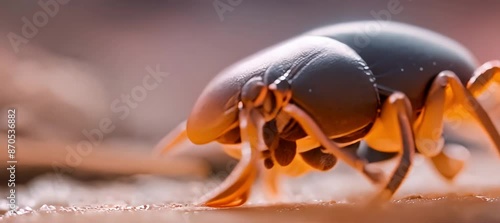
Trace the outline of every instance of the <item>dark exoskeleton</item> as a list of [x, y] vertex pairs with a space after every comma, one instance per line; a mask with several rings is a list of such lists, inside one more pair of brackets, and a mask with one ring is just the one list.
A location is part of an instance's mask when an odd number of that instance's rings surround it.
[[[413, 26], [391, 22], [367, 21], [340, 24], [317, 29], [262, 51], [228, 68], [211, 81], [198, 99], [187, 121], [183, 123], [160, 143], [162, 150], [167, 151], [177, 146], [180, 142], [188, 140], [196, 144], [203, 144], [216, 141], [222, 144], [230, 154], [241, 160], [226, 181], [204, 198], [203, 204], [216, 207], [241, 205], [246, 201], [260, 165], [272, 170], [281, 168], [286, 173], [286, 167], [294, 167], [304, 172], [309, 169], [328, 170], [340, 159], [366, 176], [373, 182], [383, 184], [383, 189], [376, 199], [389, 199], [401, 184], [409, 169], [415, 150], [433, 160], [440, 174], [452, 179], [460, 170], [464, 160], [444, 154], [443, 123], [450, 111], [466, 112], [480, 123], [498, 151], [500, 151], [500, 137], [488, 115], [476, 99], [493, 85], [500, 83], [500, 62], [492, 61], [480, 66], [465, 48], [451, 39], [430, 31]], [[362, 140], [372, 150], [384, 153], [398, 153], [400, 158], [395, 170], [388, 180], [379, 169], [369, 166], [365, 159], [347, 151], [344, 147], [356, 145]], [[265, 178], [271, 190], [276, 190], [275, 176]]]

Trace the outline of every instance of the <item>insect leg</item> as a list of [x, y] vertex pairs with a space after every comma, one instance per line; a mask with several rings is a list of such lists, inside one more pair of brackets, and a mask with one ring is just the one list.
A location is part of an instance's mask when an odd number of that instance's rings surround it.
[[[296, 156], [290, 164], [286, 166], [282, 166], [276, 165], [269, 169], [265, 168], [261, 165], [262, 183], [267, 195], [271, 200], [279, 197], [279, 183], [282, 175], [295, 176], [301, 176], [313, 170], [327, 171], [335, 166], [337, 159], [331, 154], [325, 153], [322, 147], [317, 142], [309, 141], [312, 143], [301, 143], [298, 145], [305, 146], [304, 148], [297, 148], [302, 151], [299, 156]], [[241, 159], [241, 144], [223, 144], [224, 151], [230, 156], [236, 159]], [[311, 149], [309, 148], [314, 145], [318, 148]]]
[[[464, 106], [466, 111], [475, 118], [486, 132], [492, 141], [498, 152], [500, 153], [500, 136], [498, 132], [490, 118], [484, 109], [474, 97], [473, 94], [477, 94], [480, 93], [477, 86], [484, 85], [478, 80], [483, 80], [487, 79], [492, 80], [496, 79], [496, 80], [500, 79], [498, 70], [498, 67], [495, 68], [487, 69], [486, 68], [482, 75], [475, 76], [471, 82], [469, 82], [469, 87], [472, 92], [471, 94], [462, 84], [456, 75], [452, 72], [448, 71], [442, 72], [443, 75], [447, 77], [447, 83], [450, 88], [452, 97], [452, 101], [453, 105], [460, 105]], [[492, 78], [487, 78], [489, 74]]]
[[453, 144], [446, 145], [442, 136], [444, 119], [445, 115], [449, 110], [449, 106], [447, 107], [447, 102], [452, 101], [452, 95], [447, 95], [449, 73], [445, 72], [441, 72], [434, 80], [427, 95], [426, 101], [422, 112], [414, 124], [416, 148], [423, 155], [430, 158], [434, 165], [441, 175], [450, 180], [454, 178], [463, 168], [465, 162], [469, 156], [468, 150], [462, 146], [452, 145]]
[[433, 157], [440, 153], [444, 145], [444, 140], [442, 136], [444, 119], [445, 109], [446, 90], [447, 84], [446, 78], [441, 72], [434, 80], [428, 92], [424, 107], [418, 118], [415, 122], [413, 127], [414, 129], [416, 147], [421, 154], [428, 157]]
[[282, 166], [276, 165], [270, 169], [264, 169], [262, 173], [263, 175], [262, 177], [266, 194], [271, 200], [276, 199], [279, 195], [279, 183], [281, 176], [285, 175], [292, 176], [300, 176], [314, 170], [326, 171], [334, 167], [336, 163], [337, 159], [333, 155], [329, 153], [325, 153], [322, 147], [317, 148], [300, 153], [299, 152], [300, 156], [295, 156], [293, 160], [290, 164], [286, 166]]
[[366, 159], [369, 163], [373, 163], [380, 162], [392, 159], [398, 156], [400, 152], [381, 152], [367, 145], [366, 142], [362, 141], [358, 146], [357, 151], [355, 151], [358, 156], [363, 158]]
[[279, 180], [282, 175], [295, 176], [300, 176], [305, 174], [313, 170], [327, 171], [334, 167], [336, 163], [337, 159], [331, 154], [324, 152], [323, 147], [320, 147], [300, 153], [300, 156], [296, 156], [290, 164], [286, 166], [281, 166], [277, 165], [270, 169], [263, 170], [263, 178], [264, 188], [269, 198], [274, 199], [279, 196]]
[[387, 99], [382, 108], [380, 116], [375, 123], [370, 133], [365, 138], [366, 142], [370, 145], [370, 143], [374, 142], [380, 138], [380, 131], [375, 131], [380, 127], [388, 132], [393, 133], [390, 137], [394, 138], [399, 136], [401, 146], [401, 158], [390, 179], [382, 191], [378, 195], [375, 200], [389, 200], [399, 187], [406, 176], [412, 163], [415, 148], [414, 137], [411, 124], [411, 111], [412, 113], [411, 105], [407, 97], [403, 93], [395, 92]]
[[259, 150], [264, 144], [262, 137], [262, 129], [264, 122], [255, 110], [242, 108], [239, 115], [241, 135], [241, 157], [239, 162], [223, 183], [203, 197], [201, 203], [207, 206], [216, 207], [229, 207], [242, 205], [248, 198], [252, 186], [257, 174], [257, 164], [256, 162], [259, 156]]
[[221, 144], [221, 146], [226, 154], [235, 159], [241, 159], [241, 144]]
[[495, 93], [500, 93], [498, 89], [500, 85], [500, 61], [489, 61], [481, 66], [474, 72], [474, 76], [470, 79], [467, 85], [467, 88], [471, 93], [476, 98], [482, 94], [483, 94], [485, 90], [489, 90], [489, 87], [493, 84], [497, 84], [496, 88], [497, 88]]
[[156, 145], [154, 150], [156, 154], [163, 154], [168, 152], [182, 144], [182, 143], [189, 142], [186, 131], [186, 121], [184, 121], [181, 123], [168, 134]]
[[378, 169], [372, 168], [368, 168], [367, 163], [363, 160], [351, 154], [345, 152], [338, 146], [327, 137], [320, 128], [315, 122], [307, 113], [297, 106], [293, 104], [287, 104], [283, 109], [283, 111], [289, 114], [293, 118], [300, 124], [307, 134], [316, 140], [324, 147], [327, 152], [332, 153], [336, 157], [344, 161], [345, 163], [359, 171], [369, 178], [373, 182], [379, 183], [383, 178], [383, 173]]
[[449, 180], [453, 180], [456, 175], [462, 170], [465, 165], [466, 160], [469, 158], [470, 154], [469, 150], [463, 146], [459, 144], [452, 144], [446, 143], [441, 152], [435, 156], [431, 158], [432, 162], [434, 166], [439, 172], [442, 176]]
[[323, 147], [319, 147], [305, 152], [300, 153], [302, 160], [308, 165], [316, 170], [325, 171], [329, 170], [334, 167], [337, 161], [337, 159], [334, 155], [327, 153], [324, 152], [324, 148]]
[[280, 177], [281, 174], [278, 168], [272, 168], [270, 169], [266, 169], [262, 171], [262, 175], [263, 185], [267, 197], [271, 200], [275, 200], [279, 197], [280, 193], [279, 187]]
[[[260, 165], [259, 165], [261, 172], [260, 172], [262, 180], [263, 186], [267, 196], [271, 199], [276, 199], [279, 195], [279, 180], [282, 169], [276, 166], [270, 169], [268, 169]], [[241, 144], [223, 144], [221, 145], [226, 153], [233, 158], [237, 159], [241, 159]], [[296, 159], [290, 164], [294, 165]]]

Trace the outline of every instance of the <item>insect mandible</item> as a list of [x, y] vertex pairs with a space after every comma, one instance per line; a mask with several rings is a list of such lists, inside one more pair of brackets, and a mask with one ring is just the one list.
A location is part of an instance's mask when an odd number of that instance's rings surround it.
[[[202, 204], [215, 207], [237, 206], [246, 202], [260, 165], [270, 169], [289, 166], [305, 169], [327, 170], [333, 168], [338, 158], [358, 171], [374, 183], [381, 184], [382, 189], [375, 199], [387, 200], [391, 198], [407, 174], [416, 151], [429, 158], [440, 157], [436, 166], [440, 173], [452, 179], [460, 170], [461, 161], [443, 155], [443, 125], [447, 112], [456, 107], [461, 107], [480, 124], [493, 143], [495, 148], [500, 152], [500, 136], [488, 115], [476, 99], [493, 84], [500, 84], [500, 62], [494, 60], [479, 67], [473, 56], [462, 46], [455, 41], [434, 32], [413, 26], [394, 22], [365, 21], [346, 23], [319, 28], [259, 52], [224, 70], [209, 83], [195, 104], [189, 118], [163, 139], [159, 145], [164, 152], [179, 146], [180, 142], [189, 141], [195, 144], [204, 144], [216, 141], [223, 145], [228, 153], [240, 159], [233, 171], [223, 183], [204, 197]], [[391, 175], [386, 178], [381, 170], [369, 165], [365, 159], [348, 152], [343, 148], [357, 143], [361, 140], [378, 152], [399, 152], [399, 161]], [[277, 190], [273, 177], [265, 180], [271, 190]], [[455, 162], [459, 165], [439, 165], [439, 162]]]

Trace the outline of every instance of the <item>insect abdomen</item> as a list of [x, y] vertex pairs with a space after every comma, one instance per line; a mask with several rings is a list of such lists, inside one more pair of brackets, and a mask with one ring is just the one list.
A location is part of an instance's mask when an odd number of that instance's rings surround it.
[[363, 22], [352, 22], [320, 28], [307, 33], [307, 35], [316, 35], [329, 37], [337, 40], [349, 46], [361, 56], [375, 76], [377, 84], [405, 93], [409, 98], [415, 110], [422, 108], [425, 97], [425, 93], [429, 84], [439, 72], [446, 70], [454, 71], [464, 84], [469, 80], [477, 64], [473, 56], [462, 46], [453, 40], [434, 32], [413, 26], [394, 22], [370, 21]]

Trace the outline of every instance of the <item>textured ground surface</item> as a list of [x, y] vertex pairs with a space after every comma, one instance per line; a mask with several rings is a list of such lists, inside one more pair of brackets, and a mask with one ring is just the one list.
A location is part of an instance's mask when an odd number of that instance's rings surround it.
[[[361, 176], [340, 162], [331, 172], [322, 173], [318, 172], [297, 178], [283, 179], [281, 197], [273, 201], [267, 199], [258, 182], [255, 186], [250, 201], [243, 207], [227, 209], [211, 209], [193, 206], [192, 203], [205, 193], [219, 184], [230, 171], [235, 161], [219, 160], [218, 173], [210, 178], [203, 178], [208, 171], [206, 163], [191, 159], [182, 159], [169, 156], [164, 158], [154, 157], [145, 150], [152, 146], [124, 142], [116, 143], [105, 143], [80, 158], [80, 162], [68, 162], [66, 146], [76, 147], [71, 143], [59, 141], [54, 142], [19, 139], [19, 162], [17, 202], [20, 208], [16, 213], [8, 213], [7, 188], [0, 188], [0, 213], [2, 222], [173, 222], [177, 223], [216, 222], [404, 222], [500, 222], [500, 162], [497, 154], [490, 147], [489, 141], [478, 127], [465, 122], [456, 131], [469, 133], [453, 137], [452, 141], [464, 144], [473, 152], [463, 172], [452, 183], [445, 180], [437, 174], [429, 160], [417, 155], [408, 176], [392, 202], [376, 206], [365, 205], [378, 189]], [[52, 166], [70, 166], [70, 177], [55, 173]], [[389, 173], [395, 160], [378, 164]], [[494, 116], [498, 127], [498, 109], [488, 109]], [[191, 155], [211, 150], [197, 148]], [[210, 153], [212, 160], [221, 155]], [[42, 171], [44, 166], [45, 174], [33, 174]], [[94, 175], [85, 175], [84, 172], [94, 172]], [[178, 177], [185, 175], [192, 177]]]
[[49, 207], [35, 214], [30, 214], [20, 217], [6, 219], [6, 222], [141, 222], [177, 222], [181, 223], [210, 222], [286, 222], [290, 223], [301, 222], [436, 222], [500, 222], [500, 198], [495, 199], [476, 196], [464, 196], [460, 197], [448, 196], [449, 197], [423, 198], [412, 198], [401, 200], [383, 207], [364, 207], [347, 204], [333, 204], [329, 203], [313, 204], [289, 204], [269, 206], [258, 206], [216, 210], [194, 209], [185, 207], [162, 205], [146, 205], [135, 207], [106, 206], [96, 207], [62, 208], [55, 211], [48, 211]]
[[[500, 164], [491, 157], [482, 155], [473, 157], [463, 173], [456, 180], [455, 184], [449, 184], [437, 175], [427, 161], [420, 157], [416, 159], [416, 164], [393, 202], [379, 207], [367, 206], [363, 203], [377, 190], [363, 178], [342, 165], [331, 172], [310, 174], [304, 177], [285, 180], [282, 186], [283, 193], [279, 202], [267, 201], [258, 184], [250, 201], [245, 207], [217, 210], [191, 206], [190, 203], [218, 183], [219, 179], [207, 180], [178, 180], [147, 175], [139, 175], [111, 180], [101, 180], [83, 182], [51, 174], [39, 176], [20, 188], [18, 203], [22, 209], [15, 214], [5, 213], [7, 205], [5, 200], [1, 200], [0, 206], [4, 215], [1, 221], [10, 222], [151, 222], [155, 221], [170, 222], [333, 222], [418, 222], [500, 222], [500, 177], [497, 176]], [[389, 170], [392, 163], [383, 163]]]

